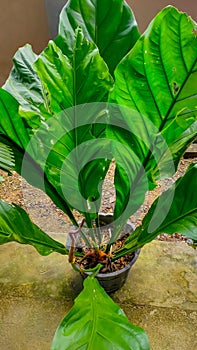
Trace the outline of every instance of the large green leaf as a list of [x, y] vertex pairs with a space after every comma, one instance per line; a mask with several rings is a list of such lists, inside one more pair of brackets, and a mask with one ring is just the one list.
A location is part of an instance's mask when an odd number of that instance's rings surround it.
[[35, 64], [38, 74], [49, 96], [50, 106], [53, 112], [57, 113], [67, 108], [84, 103], [106, 101], [109, 92], [113, 86], [113, 82], [105, 63], [101, 57], [97, 48], [94, 43], [88, 42], [84, 37], [81, 30], [79, 28], [75, 33], [75, 39], [73, 43], [73, 53], [72, 60], [69, 60], [67, 56], [65, 56], [57, 45], [52, 40], [48, 45], [48, 46], [39, 57]]
[[[104, 135], [106, 123], [98, 121], [100, 112], [107, 106], [97, 103], [107, 99], [108, 93], [112, 86], [113, 82], [108, 70], [107, 66], [100, 56], [97, 48], [94, 43], [88, 42], [83, 36], [82, 32], [79, 28], [76, 33], [73, 55], [72, 60], [68, 59], [54, 42], [50, 42], [47, 48], [40, 56], [35, 65], [39, 76], [48, 93], [51, 111], [58, 114], [47, 121], [47, 133], [45, 125], [36, 133], [35, 137], [32, 141], [35, 145], [34, 150], [38, 142], [44, 146], [42, 150], [38, 150], [37, 160], [41, 166], [50, 182], [56, 187], [58, 192], [66, 191], [66, 197], [72, 199], [71, 207], [75, 207], [82, 212], [87, 213], [86, 218], [87, 223], [89, 223], [89, 212], [87, 199], [95, 200], [98, 196], [98, 188], [100, 181], [105, 177], [109, 162], [105, 160], [95, 160], [95, 149], [87, 145], [88, 142]], [[85, 175], [85, 170], [90, 174], [93, 169], [92, 162], [93, 159], [98, 172], [96, 177], [91, 175], [92, 180], [87, 183], [83, 179], [89, 177]], [[81, 164], [85, 158], [89, 164], [83, 171], [83, 177], [81, 171]], [[79, 187], [84, 200], [79, 197], [78, 187]], [[98, 205], [97, 207], [94, 212], [98, 212]], [[71, 158], [67, 157], [72, 152]], [[64, 174], [68, 176], [64, 180]], [[79, 209], [76, 203], [80, 205]]]
[[192, 163], [189, 167], [185, 175], [176, 181], [175, 185], [166, 191], [157, 199], [155, 201], [144, 218], [141, 226], [137, 228], [131, 236], [126, 240], [124, 248], [120, 249], [116, 256], [116, 258], [131, 251], [133, 251], [151, 241], [161, 233], [166, 233], [170, 235], [177, 232], [182, 234], [195, 241], [197, 240], [197, 198], [195, 189], [197, 184], [197, 163]]
[[0, 89], [0, 134], [2, 134], [6, 136], [12, 140], [18, 147], [25, 150], [28, 144], [30, 137], [30, 129], [26, 128], [23, 121], [19, 115], [19, 104], [11, 94], [7, 92], [2, 89]]
[[115, 304], [100, 285], [96, 279], [92, 277], [88, 277], [84, 282], [84, 289], [76, 299], [73, 307], [61, 323], [57, 330], [51, 346], [51, 350], [65, 350], [70, 349], [74, 350], [79, 349], [110, 350], [114, 349], [123, 350], [148, 350], [150, 349], [147, 336], [142, 329], [129, 323], [124, 313], [117, 304]]
[[0, 244], [9, 243], [7, 242], [15, 241], [22, 244], [29, 244], [35, 247], [38, 252], [42, 255], [47, 255], [53, 252], [57, 252], [63, 254], [67, 254], [68, 252], [64, 245], [56, 241], [42, 231], [39, 227], [32, 223], [27, 213], [23, 209], [16, 205], [11, 205], [0, 200]]
[[[18, 49], [16, 53], [13, 58], [14, 65], [6, 82], [2, 88], [8, 91], [19, 103], [23, 110], [31, 112], [31, 120], [29, 117], [26, 122], [31, 122], [34, 126], [39, 125], [39, 121], [43, 116], [48, 117], [48, 100], [46, 92], [43, 88], [42, 84], [34, 68], [34, 63], [38, 57], [32, 50], [31, 46], [27, 44], [23, 47]], [[26, 115], [24, 112], [24, 119]]]
[[[188, 145], [197, 135], [197, 92], [197, 48], [196, 23], [184, 13], [180, 13], [174, 8], [170, 6], [161, 11], [155, 18], [130, 52], [118, 66], [115, 72], [115, 86], [110, 96], [110, 102], [114, 102], [122, 106], [119, 111], [119, 126], [115, 124], [113, 115], [109, 136], [119, 141], [134, 151], [147, 175], [150, 190], [154, 188], [155, 181], [167, 175], [172, 176], [176, 169], [179, 160]], [[115, 218], [123, 214], [124, 208], [128, 202], [129, 192], [134, 191], [137, 195], [137, 190], [141, 191], [141, 186], [137, 184], [140, 179], [139, 168], [133, 176], [134, 181], [118, 190], [115, 211]], [[120, 169], [115, 184], [116, 188], [124, 182], [125, 174]], [[124, 204], [119, 195], [122, 191], [125, 195]], [[130, 215], [134, 212], [135, 204], [130, 206]], [[138, 206], [143, 203], [138, 200]]]
[[[97, 48], [94, 43], [89, 43], [83, 36], [81, 30], [77, 30], [74, 46], [74, 51], [72, 63], [54, 43], [50, 42], [46, 50], [42, 53], [34, 64], [42, 85], [48, 96], [48, 109], [51, 113], [50, 118], [41, 118], [35, 122], [33, 113], [26, 108], [21, 115], [21, 110], [15, 100], [5, 91], [1, 90], [2, 106], [8, 105], [12, 99], [12, 108], [2, 109], [2, 122], [0, 128], [4, 137], [8, 138], [8, 143], [20, 156], [16, 156], [17, 162], [17, 169], [29, 182], [45, 191], [59, 207], [67, 213], [73, 222], [75, 222], [71, 210], [74, 206], [68, 202], [67, 197], [77, 196], [76, 186], [80, 188], [81, 193], [84, 197], [85, 205], [81, 207], [81, 212], [87, 212], [86, 221], [90, 225], [89, 211], [86, 199], [93, 201], [98, 198], [98, 187], [100, 182], [105, 176], [109, 162], [100, 158], [97, 162], [98, 175], [88, 184], [84, 182], [85, 170], [83, 175], [76, 179], [81, 170], [80, 163], [84, 158], [77, 148], [82, 144], [90, 140], [94, 140], [104, 134], [105, 128], [105, 123], [96, 124], [99, 118], [100, 108], [97, 104], [102, 100], [106, 100], [113, 83], [106, 64], [100, 56]], [[69, 179], [62, 183], [61, 179], [62, 167], [66, 158], [72, 150], [74, 154], [74, 161], [67, 162], [66, 174], [69, 174]], [[94, 159], [95, 153], [89, 148], [86, 158], [90, 165], [85, 167], [90, 174], [93, 167], [90, 163]], [[85, 109], [83, 105], [79, 114], [75, 105], [83, 103], [96, 102]], [[23, 82], [28, 81], [28, 76], [31, 72], [24, 70], [27, 74]], [[71, 182], [76, 178], [74, 189]], [[15, 126], [18, 122], [19, 126], [16, 133]], [[94, 211], [94, 216], [98, 210], [98, 204]], [[24, 135], [28, 135], [24, 143]], [[79, 204], [81, 197], [77, 197]], [[65, 197], [65, 187], [67, 196]]]
[[196, 23], [189, 17], [185, 13], [179, 12], [172, 6], [168, 6], [161, 11], [150, 24], [148, 28], [138, 41], [135, 46], [119, 65], [116, 71], [116, 84], [114, 92], [115, 101], [121, 104], [126, 105], [130, 108], [139, 111], [142, 116], [147, 116], [160, 131], [164, 130], [173, 120], [176, 117], [179, 124], [189, 115], [196, 115], [196, 102], [197, 49], [197, 38], [195, 33], [196, 27]]
[[87, 39], [94, 42], [98, 47], [101, 55], [107, 64], [112, 75], [116, 66], [125, 55], [133, 46], [138, 38], [139, 34], [134, 16], [130, 8], [124, 0], [93, 0], [89, 1], [85, 0], [70, 0], [63, 9], [60, 16], [59, 33], [61, 37], [57, 39], [57, 43], [59, 44], [66, 55], [72, 56], [73, 50], [73, 45], [75, 29], [79, 26], [81, 27]]
[[39, 148], [36, 143], [35, 149], [32, 149], [30, 139], [31, 141], [32, 132], [31, 128], [25, 124], [19, 113], [19, 103], [6, 91], [0, 88], [0, 141], [4, 144], [11, 148], [14, 154], [15, 164], [15, 170], [26, 178], [27, 181], [34, 186], [39, 188], [48, 194], [57, 206], [58, 206], [68, 215], [72, 222], [76, 224], [76, 222], [69, 207], [62, 196], [58, 193], [56, 189], [49, 181], [44, 175], [43, 170], [37, 161], [37, 156], [39, 159]]
[[[109, 165], [107, 154], [110, 150], [110, 145], [108, 140], [104, 138], [98, 140], [92, 131], [92, 123], [97, 120], [97, 110], [94, 116], [93, 109], [88, 104], [74, 108], [68, 109], [47, 121], [47, 131], [44, 124], [31, 140], [29, 147], [27, 150], [31, 156], [31, 150], [38, 153], [32, 155], [37, 163], [44, 172], [46, 177], [69, 206], [78, 210], [84, 214], [86, 218], [87, 223], [91, 228], [90, 216], [94, 215], [95, 220], [100, 206], [100, 196], [99, 185], [106, 173]], [[27, 163], [24, 169], [31, 173], [31, 169]], [[105, 125], [103, 121], [99, 126]], [[37, 148], [39, 144], [43, 146]], [[97, 109], [100, 108], [98, 103]], [[103, 108], [103, 103], [100, 107]]]
[[173, 169], [172, 168], [171, 163], [172, 165], [172, 158], [175, 166], [174, 168], [177, 169], [177, 167], [181, 158], [184, 154], [190, 144], [193, 142], [197, 135], [197, 121], [195, 121], [176, 138], [173, 139], [172, 132], [171, 135], [172, 139], [168, 147], [162, 153], [162, 155], [158, 161], [157, 165], [153, 171], [153, 177], [156, 178], [162, 178], [161, 175], [162, 174], [164, 178], [165, 176], [169, 177], [169, 168]]
[[[86, 166], [83, 171], [80, 167], [80, 160], [82, 156], [77, 150], [79, 145], [104, 134], [105, 124], [96, 125], [97, 114], [95, 110], [100, 111], [100, 107], [93, 106], [91, 111], [85, 111], [92, 116], [84, 117], [81, 111], [82, 122], [77, 121], [75, 106], [82, 103], [105, 101], [112, 86], [113, 82], [106, 64], [100, 56], [96, 45], [85, 40], [79, 28], [74, 35], [72, 60], [66, 57], [53, 41], [48, 46], [39, 57], [33, 53], [31, 47], [27, 45], [19, 50], [14, 57], [14, 66], [5, 87], [13, 96], [1, 90], [1, 115], [0, 130], [2, 135], [0, 140], [13, 148], [16, 161], [16, 170], [33, 185], [45, 191], [60, 208], [64, 210], [75, 224], [76, 223], [71, 211], [72, 207], [67, 198], [77, 194], [76, 189], [76, 184], [84, 198], [85, 206], [81, 206], [81, 212], [89, 212], [87, 200], [94, 201], [99, 198], [98, 187], [105, 175], [110, 161], [99, 159], [97, 163], [98, 176], [96, 178], [91, 161], [94, 160], [94, 154], [89, 151]], [[76, 149], [74, 162], [68, 162], [66, 172], [69, 176], [69, 181], [66, 181], [67, 197], [64, 192], [64, 185], [61, 181], [61, 169], [68, 154]], [[99, 204], [92, 203], [95, 215], [98, 210]], [[91, 225], [89, 213], [85, 216], [87, 223]], [[84, 177], [89, 179], [89, 183], [84, 183]], [[74, 189], [72, 185], [72, 179], [76, 180]], [[72, 112], [67, 112], [68, 107], [73, 108]], [[18, 100], [20, 106], [15, 102], [14, 97]], [[60, 117], [54, 114], [60, 113]], [[79, 179], [75, 177], [79, 173]], [[78, 203], [80, 199], [78, 195]]]

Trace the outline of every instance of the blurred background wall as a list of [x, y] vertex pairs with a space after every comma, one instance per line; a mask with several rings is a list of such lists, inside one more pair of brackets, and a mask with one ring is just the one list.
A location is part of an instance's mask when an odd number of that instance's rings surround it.
[[187, 12], [187, 14], [191, 16], [196, 22], [197, 20], [197, 5], [196, 0], [128, 0], [127, 3], [129, 4], [133, 11], [135, 15], [136, 20], [137, 20], [140, 31], [143, 32], [146, 28], [149, 23], [157, 13], [161, 10], [166, 6], [170, 5], [174, 6], [180, 11]]
[[12, 65], [12, 58], [17, 49], [27, 43], [31, 43], [35, 51], [39, 53], [46, 45], [49, 37], [49, 32], [44, 0], [6, 0], [0, 0], [0, 86], [3, 84], [7, 76]]
[[[12, 58], [17, 49], [27, 43], [31, 44], [35, 52], [38, 53], [45, 47], [49, 39], [50, 38], [55, 36], [57, 32], [57, 24], [60, 10], [66, 2], [66, 0], [7, 0], [9, 1], [0, 0], [0, 81], [0, 85], [3, 84], [7, 77], [12, 64]], [[180, 10], [185, 11], [195, 20], [197, 20], [197, 6], [195, 0], [127, 0], [134, 12], [140, 31], [143, 32], [152, 18], [164, 7], [170, 4], [176, 7]]]

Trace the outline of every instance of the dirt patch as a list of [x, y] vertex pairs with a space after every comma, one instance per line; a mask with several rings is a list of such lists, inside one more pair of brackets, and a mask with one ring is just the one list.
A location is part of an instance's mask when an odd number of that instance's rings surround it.
[[40, 190], [31, 186], [20, 176], [14, 171], [11, 177], [1, 171], [4, 178], [4, 182], [0, 185], [0, 198], [5, 201], [10, 203], [14, 203], [18, 205], [28, 212], [30, 216], [32, 221], [36, 224], [43, 230], [48, 233], [53, 232], [57, 232], [62, 233], [68, 231], [68, 225], [71, 225], [69, 218], [58, 208], [54, 204], [50, 198], [44, 193]]

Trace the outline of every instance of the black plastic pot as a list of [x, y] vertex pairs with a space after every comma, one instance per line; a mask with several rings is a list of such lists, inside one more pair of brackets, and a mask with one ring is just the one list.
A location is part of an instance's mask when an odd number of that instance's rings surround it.
[[[105, 290], [109, 294], [114, 292], [122, 287], [126, 281], [130, 270], [132, 266], [136, 261], [139, 255], [140, 251], [140, 249], [139, 249], [134, 252], [134, 255], [130, 263], [120, 270], [108, 273], [100, 273], [96, 275], [96, 277], [101, 285]], [[110, 214], [101, 213], [99, 216], [101, 221], [110, 226], [112, 225], [113, 216], [114, 215]], [[134, 231], [135, 227], [132, 223], [128, 221], [125, 225], [124, 232], [125, 230], [125, 234], [130, 234]], [[91, 274], [91, 272], [81, 272], [81, 275], [83, 279], [87, 277], [87, 276]]]
[[[134, 252], [134, 256], [133, 258], [128, 265], [127, 265], [122, 269], [114, 272], [106, 273], [100, 273], [96, 275], [96, 277], [101, 285], [105, 290], [109, 294], [114, 292], [121, 288], [123, 286], [127, 279], [130, 270], [132, 266], [136, 261], [139, 255], [140, 251], [140, 249], [139, 249]], [[85, 272], [87, 273], [82, 272], [84, 273], [81, 273], [82, 277], [85, 278], [92, 273]]]

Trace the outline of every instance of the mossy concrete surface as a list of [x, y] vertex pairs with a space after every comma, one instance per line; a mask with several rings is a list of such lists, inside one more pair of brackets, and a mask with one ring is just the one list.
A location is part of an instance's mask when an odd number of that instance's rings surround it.
[[[182, 242], [171, 243], [155, 241], [143, 248], [137, 261], [130, 272], [126, 284], [112, 296], [115, 302], [118, 302], [132, 323], [142, 326], [148, 333], [151, 346], [151, 350], [192, 350], [197, 349], [197, 252]], [[79, 275], [73, 270], [67, 262], [67, 257], [54, 253], [46, 257], [40, 256], [33, 247], [10, 243], [0, 247], [0, 350], [49, 350], [54, 333], [59, 323], [72, 306], [74, 299], [82, 288], [82, 282]], [[55, 235], [58, 240], [63, 241], [64, 237], [60, 235]]]

